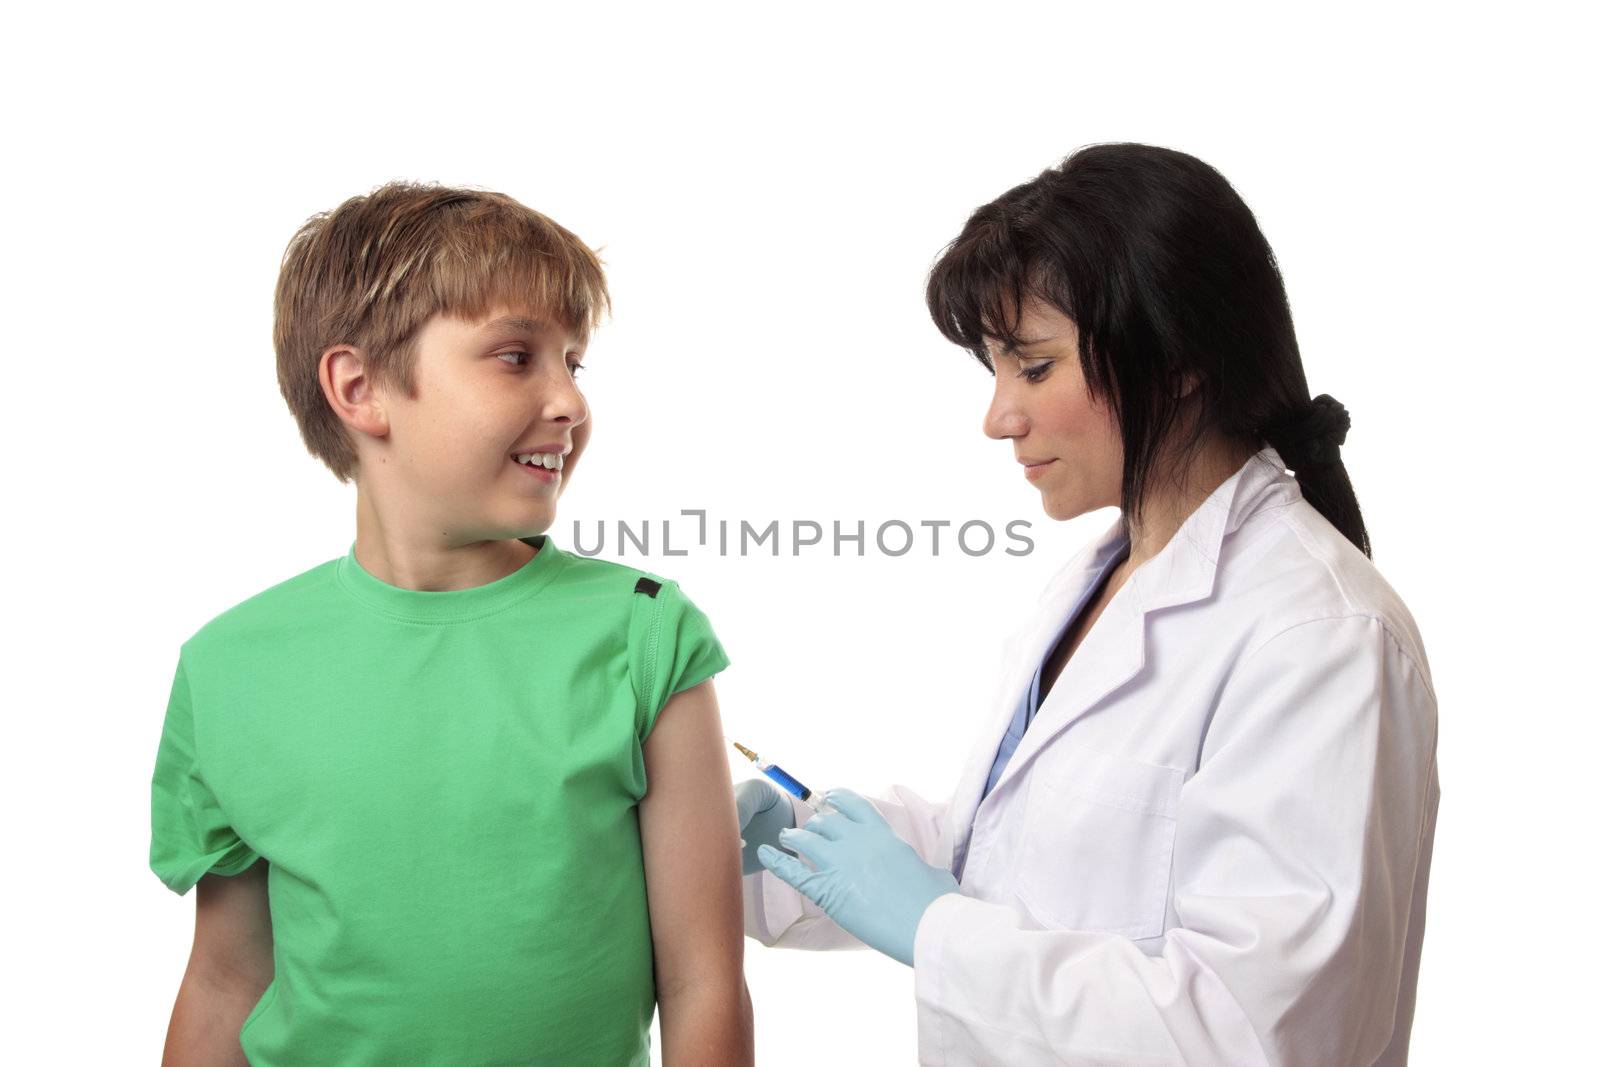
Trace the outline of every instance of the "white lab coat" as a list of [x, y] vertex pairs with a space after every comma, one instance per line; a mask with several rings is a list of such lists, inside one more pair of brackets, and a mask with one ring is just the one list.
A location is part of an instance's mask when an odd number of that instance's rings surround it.
[[[1118, 543], [1115, 525], [1068, 564], [1047, 586], [1026, 624], [1008, 641], [1001, 684], [953, 797], [935, 805], [900, 787], [873, 803], [927, 862], [953, 870], [962, 890], [934, 901], [920, 922], [914, 944], [919, 1063], [930, 1065], [1137, 1064], [1296, 1065], [1403, 1064], [1407, 1057], [1437, 803], [1436, 703], [1421, 637], [1405, 605], [1364, 556], [1308, 504], [1274, 448], [1265, 448], [1212, 493], [1157, 556], [1135, 569], [1069, 660], [989, 796], [979, 800], [1000, 739], [1027, 684], [1070, 607]], [[805, 948], [860, 947], [808, 900], [765, 871], [745, 878], [746, 933], [769, 945]]]

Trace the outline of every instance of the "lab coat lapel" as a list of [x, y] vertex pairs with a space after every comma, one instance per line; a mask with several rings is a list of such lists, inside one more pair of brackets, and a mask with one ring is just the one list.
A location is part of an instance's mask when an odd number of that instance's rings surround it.
[[993, 707], [977, 739], [962, 778], [952, 796], [948, 824], [951, 829], [952, 869], [960, 871], [969, 841], [972, 823], [999, 745], [1044, 653], [1066, 614], [1120, 542], [1120, 522], [1116, 522], [1053, 576], [1032, 612], [1028, 622], [1009, 637], [1002, 663], [1002, 678]]
[[[1001, 791], [1051, 739], [1138, 674], [1145, 664], [1145, 609], [1136, 601], [1137, 586], [1130, 580], [1110, 601], [1052, 687], [1004, 769], [990, 796]], [[1040, 657], [1048, 650], [1041, 648]]]
[[[1223, 538], [1267, 501], [1282, 499], [1297, 489], [1275, 450], [1268, 447], [1250, 458], [1200, 504], [1158, 554], [1141, 565], [1113, 597], [1063, 669], [990, 794], [998, 793], [1027, 766], [1037, 753], [1071, 725], [1141, 673], [1146, 661], [1147, 617], [1152, 613], [1204, 599], [1212, 594]], [[1042, 619], [1028, 645], [1027, 678], [1031, 677], [1062, 619]], [[1056, 603], [1061, 614], [1070, 609], [1072, 597]]]

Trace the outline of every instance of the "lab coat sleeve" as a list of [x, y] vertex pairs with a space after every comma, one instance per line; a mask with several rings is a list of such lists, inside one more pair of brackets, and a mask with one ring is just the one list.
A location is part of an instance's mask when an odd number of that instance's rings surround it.
[[[812, 901], [766, 870], [743, 877], [745, 933], [768, 946], [813, 949], [857, 949], [867, 947], [832, 921]], [[949, 868], [949, 856], [941, 856], [943, 818], [947, 802], [929, 802], [904, 786], [891, 786], [886, 797], [867, 798], [901, 838], [909, 842], [925, 862]], [[792, 798], [797, 825], [802, 825], [812, 814], [811, 808]]]
[[1131, 1063], [1318, 1065], [1370, 1064], [1385, 1050], [1391, 1035], [1414, 891], [1425, 892], [1425, 841], [1437, 802], [1435, 700], [1428, 679], [1376, 618], [1361, 616], [1315, 620], [1285, 630], [1246, 655], [1219, 696], [1198, 763], [1179, 799], [1172, 871], [1171, 925], [1153, 956], [1119, 934], [1044, 928], [1010, 907], [952, 893], [934, 901], [918, 927], [914, 948], [919, 1044], [926, 1064]]

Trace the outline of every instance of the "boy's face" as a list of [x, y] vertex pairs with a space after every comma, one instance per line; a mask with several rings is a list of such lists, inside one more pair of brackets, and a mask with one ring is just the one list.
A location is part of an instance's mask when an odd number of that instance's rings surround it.
[[[454, 545], [529, 536], [546, 531], [554, 521], [557, 502], [587, 442], [591, 429], [586, 402], [574, 379], [584, 347], [579, 338], [546, 316], [501, 306], [475, 322], [435, 314], [416, 336], [416, 399], [382, 388], [377, 389], [388, 432], [381, 436], [361, 435], [359, 484], [377, 494], [376, 504], [385, 522], [402, 522]], [[522, 464], [512, 456], [532, 452], [560, 454], [560, 469]]]

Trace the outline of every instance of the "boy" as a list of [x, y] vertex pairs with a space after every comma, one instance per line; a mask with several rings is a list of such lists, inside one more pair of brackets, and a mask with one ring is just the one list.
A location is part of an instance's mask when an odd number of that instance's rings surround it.
[[309, 450], [357, 490], [355, 539], [348, 553], [266, 590], [214, 618], [182, 644], [152, 784], [151, 868], [178, 894], [198, 883], [195, 942], [168, 1029], [168, 1064], [648, 1064], [648, 1022], [659, 1001], [664, 1063], [751, 1063], [751, 1009], [743, 979], [738, 833], [711, 676], [729, 662], [704, 615], [667, 579], [559, 550], [544, 533], [591, 432], [577, 362], [609, 299], [598, 259], [573, 234], [500, 193], [392, 183], [310, 219], [289, 244], [277, 283], [274, 336], [280, 386]]

